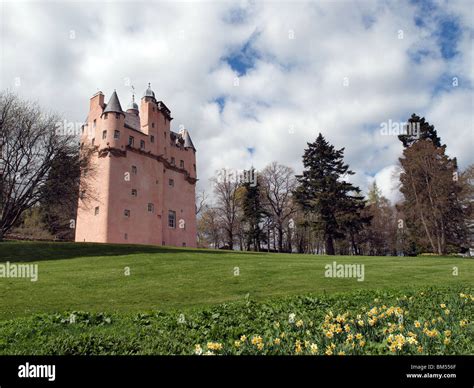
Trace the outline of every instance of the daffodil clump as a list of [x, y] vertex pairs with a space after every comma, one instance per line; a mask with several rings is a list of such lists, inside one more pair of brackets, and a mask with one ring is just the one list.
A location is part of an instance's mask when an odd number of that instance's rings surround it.
[[[463, 347], [468, 339], [474, 335], [473, 319], [474, 309], [474, 296], [468, 293], [460, 293], [456, 295], [446, 295], [441, 303], [431, 298], [429, 292], [424, 291], [410, 296], [403, 295], [384, 303], [383, 298], [376, 298], [356, 309], [348, 309], [344, 311], [326, 310], [322, 316], [320, 311], [312, 310], [289, 311], [281, 316], [262, 331], [244, 334], [227, 342], [209, 342], [205, 345], [195, 344], [194, 354], [204, 355], [209, 354], [292, 355], [323, 355], [327, 356], [373, 354], [459, 354], [459, 349]], [[469, 352], [473, 355], [474, 351], [471, 345]]]

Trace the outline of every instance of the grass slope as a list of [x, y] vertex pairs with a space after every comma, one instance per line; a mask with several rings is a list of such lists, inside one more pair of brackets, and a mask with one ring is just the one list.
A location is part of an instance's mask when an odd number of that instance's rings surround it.
[[[36, 283], [26, 279], [0, 278], [0, 320], [29, 315], [34, 313], [79, 310], [94, 312], [136, 312], [150, 310], [190, 310], [226, 302], [241, 300], [249, 293], [253, 301], [292, 295], [346, 292], [362, 289], [395, 289], [400, 290], [423, 286], [452, 285], [459, 286], [474, 284], [474, 260], [448, 257], [397, 258], [393, 257], [334, 257], [307, 255], [234, 252], [130, 245], [22, 242], [1, 242], [0, 247], [0, 263], [25, 261], [39, 264], [39, 278]], [[359, 282], [355, 279], [324, 278], [324, 266], [334, 261], [339, 264], [354, 263], [365, 265], [365, 281]], [[130, 268], [131, 276], [124, 276], [125, 266]], [[453, 267], [458, 267], [459, 275], [453, 277]], [[240, 276], [234, 276], [234, 267], [239, 267]]]

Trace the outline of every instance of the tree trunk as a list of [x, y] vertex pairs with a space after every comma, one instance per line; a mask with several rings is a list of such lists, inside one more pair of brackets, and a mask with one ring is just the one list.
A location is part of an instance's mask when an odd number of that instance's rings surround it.
[[334, 243], [333, 239], [331, 235], [327, 235], [326, 238], [325, 245], [326, 255], [335, 255]]
[[279, 223], [277, 228], [278, 230], [278, 252], [282, 252], [283, 250], [283, 226], [280, 224]]

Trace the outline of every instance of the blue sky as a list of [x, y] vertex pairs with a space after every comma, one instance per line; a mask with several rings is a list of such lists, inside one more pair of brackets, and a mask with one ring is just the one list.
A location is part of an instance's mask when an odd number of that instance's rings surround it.
[[382, 123], [406, 121], [413, 112], [423, 116], [437, 129], [451, 156], [457, 156], [461, 169], [474, 162], [473, 143], [473, 1], [362, 1], [257, 2], [244, 0], [236, 2], [144, 2], [110, 1], [102, 3], [22, 2], [2, 2], [0, 40], [0, 85], [63, 115], [67, 120], [79, 123], [86, 117], [89, 97], [100, 89], [109, 97], [115, 88], [124, 107], [128, 104], [134, 84], [139, 98], [150, 81], [157, 96], [172, 110], [174, 131], [182, 125], [189, 129], [198, 153], [199, 190], [210, 191], [209, 180], [222, 167], [242, 170], [253, 164], [258, 170], [274, 160], [300, 171], [302, 154], [307, 142], [314, 140], [319, 132], [338, 148], [345, 147], [345, 158], [356, 174], [350, 178], [364, 190], [375, 179], [389, 199], [397, 200], [397, 160], [401, 153], [401, 145], [395, 136], [381, 135]]

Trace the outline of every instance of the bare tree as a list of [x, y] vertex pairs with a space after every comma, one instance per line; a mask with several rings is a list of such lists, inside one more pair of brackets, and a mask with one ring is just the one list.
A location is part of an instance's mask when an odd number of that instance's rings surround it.
[[292, 168], [273, 162], [264, 168], [259, 177], [262, 187], [262, 192], [264, 199], [264, 205], [274, 224], [277, 230], [278, 248], [279, 253], [283, 251], [283, 245], [285, 225], [296, 211], [296, 205], [292, 199], [292, 193], [296, 186], [295, 172]]
[[222, 226], [220, 223], [218, 214], [217, 210], [213, 207], [209, 206], [205, 206], [202, 210], [199, 217], [198, 222], [198, 241], [200, 247], [206, 247], [219, 248], [223, 239], [222, 236]]
[[221, 170], [216, 172], [217, 177], [212, 178], [211, 181], [213, 183], [216, 203], [215, 209], [216, 209], [220, 222], [225, 233], [225, 239], [227, 247], [232, 250], [234, 246], [235, 235], [238, 222], [238, 205], [239, 201], [238, 194], [238, 189], [240, 186], [237, 177], [234, 177], [232, 172], [226, 169]]
[[[68, 186], [70, 190], [64, 190], [61, 195], [78, 195], [80, 173], [76, 173], [76, 168], [87, 167], [90, 153], [79, 151], [78, 143], [74, 133], [64, 133], [59, 126], [60, 119], [57, 115], [43, 112], [37, 104], [24, 101], [13, 94], [8, 92], [1, 92], [0, 97], [0, 225], [0, 240], [17, 224], [24, 212], [41, 202], [49, 199], [53, 191], [47, 188], [51, 182], [50, 173], [58, 161], [70, 158], [81, 161], [77, 164], [71, 162], [70, 173], [63, 171], [62, 177], [75, 176], [74, 186], [70, 181], [64, 186]], [[67, 170], [68, 166], [63, 166], [63, 170]], [[66, 201], [65, 197], [58, 200]], [[87, 191], [82, 187], [82, 192]]]
[[203, 191], [197, 194], [196, 197], [196, 215], [199, 215], [206, 207], [206, 202], [208, 198], [204, 190]]

